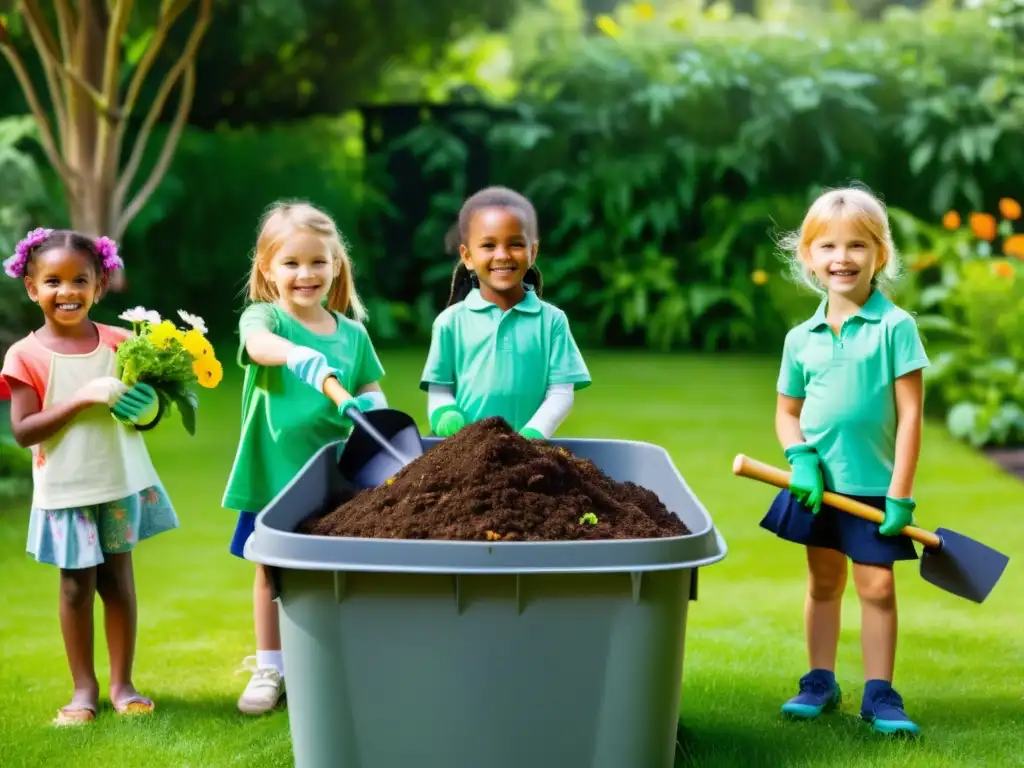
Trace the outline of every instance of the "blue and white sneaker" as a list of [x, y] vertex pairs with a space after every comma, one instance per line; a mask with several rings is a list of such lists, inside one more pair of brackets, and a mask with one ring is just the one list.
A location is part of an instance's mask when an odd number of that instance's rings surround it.
[[915, 736], [920, 733], [919, 727], [908, 717], [903, 708], [903, 700], [887, 680], [869, 680], [866, 684], [861, 709], [861, 717], [871, 724], [873, 731], [888, 735], [904, 735]]
[[837, 709], [841, 700], [841, 693], [833, 672], [821, 669], [814, 669], [800, 679], [799, 684], [800, 693], [785, 703], [782, 707], [783, 714], [802, 719], [813, 719], [825, 712]]

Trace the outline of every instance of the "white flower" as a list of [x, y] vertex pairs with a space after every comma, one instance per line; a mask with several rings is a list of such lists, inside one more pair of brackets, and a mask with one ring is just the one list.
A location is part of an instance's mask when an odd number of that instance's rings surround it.
[[205, 336], [208, 330], [202, 317], [200, 317], [179, 309], [178, 314], [182, 321]]
[[148, 318], [148, 310], [141, 306], [136, 307], [128, 310], [119, 315], [119, 318], [128, 322], [135, 323], [146, 321]]
[[144, 320], [152, 325], [156, 325], [160, 323], [162, 319], [159, 313], [153, 310], [147, 310]]

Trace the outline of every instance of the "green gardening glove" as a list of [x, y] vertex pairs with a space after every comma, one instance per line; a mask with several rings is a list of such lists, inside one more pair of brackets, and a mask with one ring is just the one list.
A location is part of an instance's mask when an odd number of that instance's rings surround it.
[[894, 498], [886, 497], [884, 519], [879, 528], [879, 533], [885, 536], [895, 536], [900, 534], [904, 527], [914, 524], [913, 515], [917, 503], [911, 498]]
[[380, 393], [365, 393], [342, 402], [338, 407], [338, 412], [342, 417], [343, 422], [346, 427], [353, 427], [352, 421], [347, 417], [347, 413], [350, 409], [354, 409], [361, 413], [363, 413], [382, 407], [378, 397], [374, 397]]
[[533, 428], [526, 427], [521, 430], [519, 434], [526, 439], [535, 440], [544, 440], [546, 439], [540, 431]]
[[792, 467], [789, 490], [795, 498], [811, 510], [812, 514], [817, 514], [821, 508], [824, 490], [823, 479], [818, 456], [813, 446], [803, 443], [788, 447], [785, 451], [785, 455]]
[[459, 409], [453, 405], [447, 405], [438, 408], [431, 414], [430, 419], [431, 428], [435, 435], [442, 438], [450, 437], [455, 434], [465, 426], [466, 422], [465, 417]]
[[117, 401], [111, 408], [111, 412], [115, 419], [122, 423], [138, 426], [147, 426], [156, 421], [160, 414], [160, 405], [159, 398], [155, 390], [148, 384], [138, 382], [124, 394]]

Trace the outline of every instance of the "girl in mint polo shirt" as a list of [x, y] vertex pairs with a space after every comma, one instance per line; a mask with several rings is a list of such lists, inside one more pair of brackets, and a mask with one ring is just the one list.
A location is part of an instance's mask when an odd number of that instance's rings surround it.
[[[254, 254], [248, 292], [250, 302], [240, 318], [239, 362], [244, 368], [241, 435], [222, 505], [240, 512], [229, 551], [241, 559], [245, 542], [254, 529], [256, 516], [322, 446], [346, 437], [353, 427], [346, 413], [351, 407], [364, 411], [388, 405], [378, 383], [384, 372], [363, 324], [365, 313], [353, 283], [350, 260], [332, 218], [309, 204], [276, 204], [264, 219]], [[243, 660], [251, 678], [237, 705], [246, 714], [261, 714], [274, 708], [285, 690], [277, 607], [271, 597], [269, 580], [263, 566], [258, 566], [253, 593], [257, 654]], [[337, 408], [322, 391], [326, 378], [335, 377], [348, 392], [357, 394]]]
[[538, 250], [537, 216], [531, 203], [523, 196], [507, 188], [491, 187], [476, 193], [463, 204], [458, 222], [460, 260], [454, 272], [448, 307], [436, 318], [420, 387], [428, 391], [428, 415], [433, 433], [448, 438], [467, 423], [494, 416], [503, 417], [519, 434], [532, 439], [550, 439], [572, 409], [575, 390], [587, 387], [592, 382], [563, 311], [541, 299], [542, 279], [535, 263]]
[[[813, 718], [840, 704], [840, 690], [834, 674], [840, 625], [841, 601], [847, 579], [847, 557], [853, 562], [852, 573], [861, 606], [861, 632], [866, 682], [859, 714], [879, 733], [917, 734], [918, 728], [905, 713], [902, 699], [892, 686], [897, 636], [897, 613], [893, 562], [917, 558], [912, 542], [898, 533], [913, 521], [913, 486], [921, 439], [923, 387], [921, 370], [929, 364], [913, 317], [890, 302], [880, 289], [899, 272], [886, 211], [880, 201], [861, 188], [828, 191], [813, 203], [798, 232], [790, 238], [795, 271], [824, 298], [813, 316], [787, 333], [777, 388], [776, 432], [792, 468], [790, 488], [779, 493], [760, 525], [783, 538], [806, 546], [810, 580], [804, 613], [811, 670], [799, 681], [799, 694], [782, 705], [783, 712], [797, 718]], [[821, 504], [825, 489], [861, 500], [885, 512], [881, 526]]]

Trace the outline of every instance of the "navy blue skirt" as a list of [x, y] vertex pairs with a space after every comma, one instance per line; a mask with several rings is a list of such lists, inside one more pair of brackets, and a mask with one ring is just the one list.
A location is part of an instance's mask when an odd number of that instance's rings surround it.
[[[838, 550], [855, 562], [869, 565], [890, 566], [897, 560], [916, 560], [918, 556], [912, 541], [903, 535], [889, 537], [878, 533], [878, 525], [824, 504], [816, 516], [787, 490], [778, 493], [767, 513], [761, 521], [760, 526], [785, 540], [803, 545]], [[852, 496], [848, 496], [884, 511], [885, 497]]]
[[235, 530], [233, 534], [229, 549], [232, 554], [239, 558], [244, 559], [244, 546], [248, 538], [254, 532], [257, 513], [242, 511], [239, 515]]

